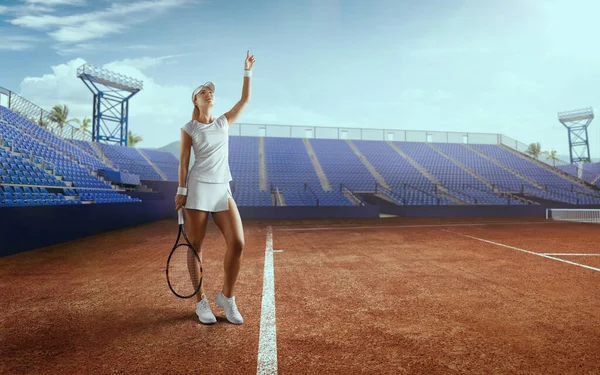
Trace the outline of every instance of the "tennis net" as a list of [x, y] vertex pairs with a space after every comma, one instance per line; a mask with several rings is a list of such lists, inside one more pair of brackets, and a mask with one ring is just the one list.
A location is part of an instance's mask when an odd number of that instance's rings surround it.
[[546, 220], [561, 221], [582, 222], [585, 223], [596, 223], [600, 224], [600, 209], [546, 209]]

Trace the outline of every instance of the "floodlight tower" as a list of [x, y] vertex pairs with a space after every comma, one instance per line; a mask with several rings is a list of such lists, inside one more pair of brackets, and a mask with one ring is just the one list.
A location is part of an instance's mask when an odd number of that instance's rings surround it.
[[562, 112], [558, 112], [558, 119], [568, 130], [570, 153], [570, 162], [591, 162], [587, 129], [594, 117], [593, 110], [591, 107], [581, 109]]
[[[92, 141], [96, 142], [115, 143], [122, 145], [128, 145], [128, 121], [129, 99], [139, 92], [143, 87], [143, 82], [123, 75], [93, 66], [89, 64], [85, 64], [77, 69], [77, 77], [82, 80], [94, 95], [93, 104]], [[118, 125], [112, 125], [113, 129], [111, 131], [109, 123], [117, 123]]]

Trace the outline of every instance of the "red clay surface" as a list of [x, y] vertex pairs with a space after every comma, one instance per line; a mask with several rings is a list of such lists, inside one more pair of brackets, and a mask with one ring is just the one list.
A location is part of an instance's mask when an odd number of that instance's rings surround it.
[[542, 230], [540, 225], [524, 225], [519, 227], [517, 231], [498, 226], [492, 228], [488, 227], [474, 227], [454, 228], [454, 231], [492, 241], [536, 252], [547, 253], [592, 253], [600, 254], [600, 224], [556, 223], [549, 222], [544, 224], [549, 227]]
[[[199, 323], [194, 311], [194, 301], [178, 299], [169, 292], [164, 275], [165, 262], [177, 232], [176, 221], [162, 221], [0, 259], [0, 285], [2, 292], [0, 374], [129, 374], [133, 373], [222, 374], [256, 374], [266, 232], [268, 224], [273, 230], [274, 256], [278, 374], [515, 374], [600, 374], [600, 272], [473, 240], [444, 229], [538, 252], [592, 252], [600, 237], [599, 226], [556, 223], [518, 224], [511, 218], [483, 219], [414, 219], [245, 222], [246, 247], [236, 295], [245, 323], [241, 326], [230, 325], [212, 299], [221, 286], [224, 239], [211, 221], [204, 249], [205, 283], [218, 323], [209, 327]], [[600, 257], [561, 257], [597, 267]]]
[[577, 257], [571, 256], [557, 256], [557, 258], [558, 258], [585, 265], [593, 267], [600, 269], [600, 256], [575, 256]]

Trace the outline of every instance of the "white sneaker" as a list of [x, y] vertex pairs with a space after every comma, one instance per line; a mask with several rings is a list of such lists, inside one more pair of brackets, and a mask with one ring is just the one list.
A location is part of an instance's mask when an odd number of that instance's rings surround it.
[[196, 313], [198, 316], [201, 323], [208, 324], [213, 324], [217, 322], [216, 318], [212, 312], [210, 306], [209, 302], [206, 298], [202, 298], [196, 305]]
[[223, 295], [220, 291], [219, 293], [215, 298], [215, 303], [224, 309], [227, 317], [228, 321], [234, 324], [243, 324], [243, 319], [237, 308], [235, 301], [235, 296], [228, 298]]

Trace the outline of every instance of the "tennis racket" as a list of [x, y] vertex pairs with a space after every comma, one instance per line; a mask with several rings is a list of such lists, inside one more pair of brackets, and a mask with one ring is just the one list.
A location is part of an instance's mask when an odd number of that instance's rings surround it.
[[[179, 230], [175, 244], [168, 257], [166, 269], [166, 277], [170, 289], [178, 298], [190, 298], [197, 294], [201, 287], [203, 274], [201, 261], [198, 254], [192, 246], [187, 237], [184, 226], [183, 209], [178, 209], [178, 216]], [[178, 242], [182, 237], [185, 241], [181, 243]]]

